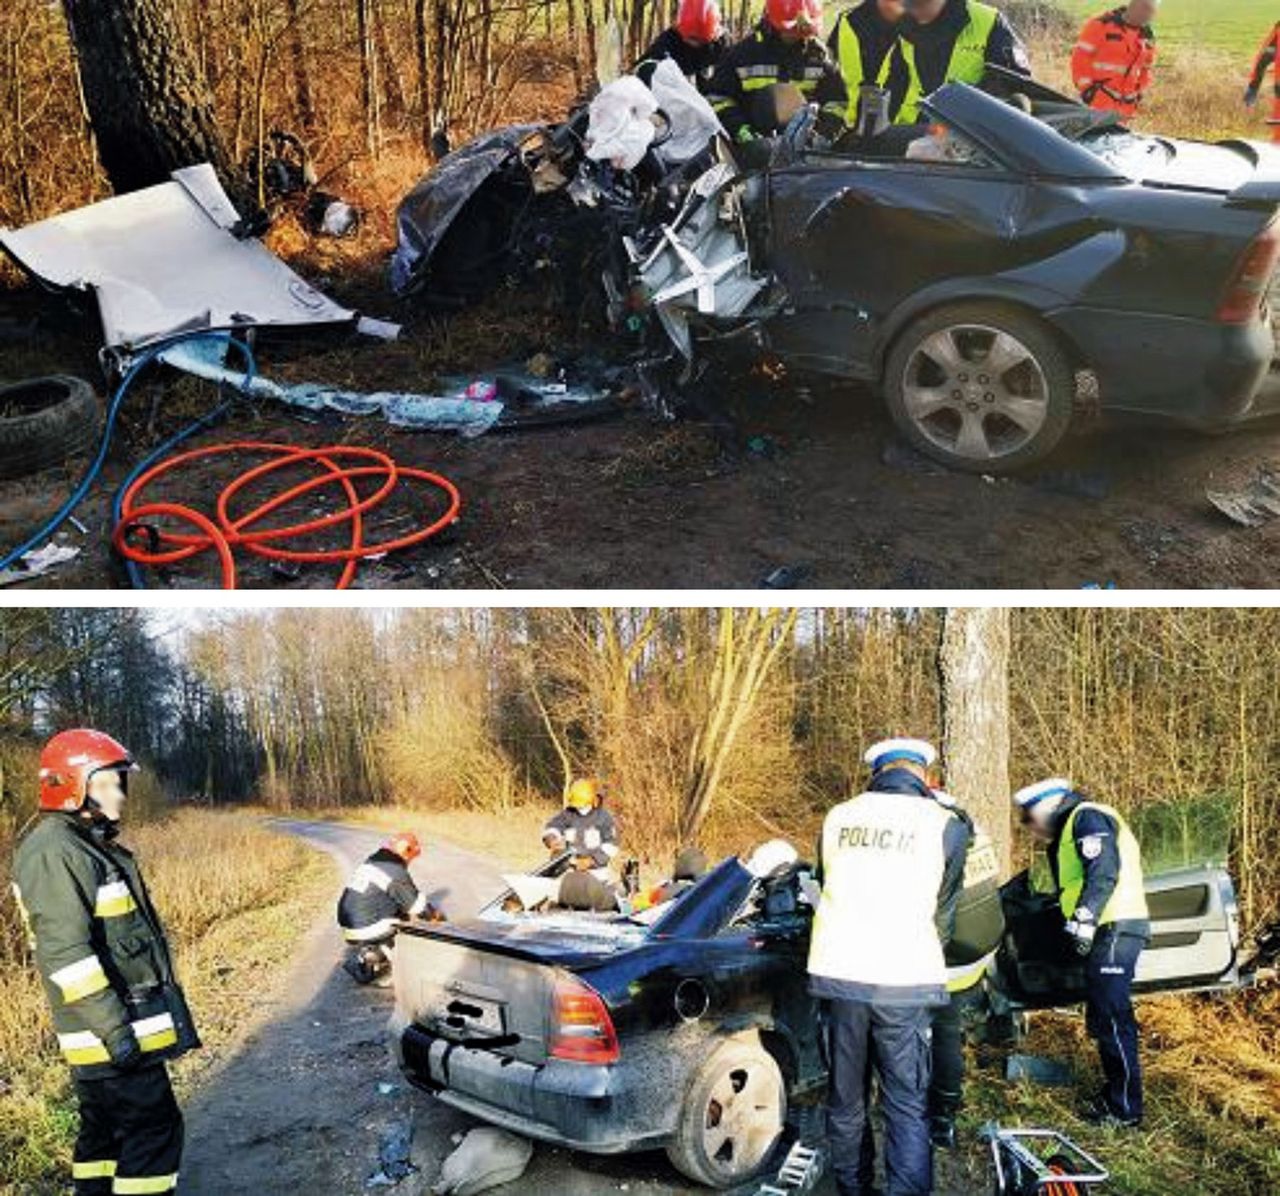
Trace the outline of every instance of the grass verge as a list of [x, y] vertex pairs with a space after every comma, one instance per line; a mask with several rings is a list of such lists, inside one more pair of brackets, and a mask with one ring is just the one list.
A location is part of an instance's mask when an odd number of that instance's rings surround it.
[[[328, 857], [291, 838], [271, 833], [243, 814], [185, 810], [161, 822], [126, 831], [125, 841], [137, 852], [154, 899], [175, 946], [179, 971], [206, 1048], [181, 1060], [172, 1068], [177, 1092], [184, 1097], [228, 1051], [240, 1029], [272, 988], [285, 982], [285, 964], [314, 918], [318, 903], [331, 899], [336, 878]], [[33, 967], [6, 962], [0, 976], [0, 1193], [27, 1196], [63, 1191], [77, 1122], [67, 1070], [56, 1053], [44, 995]]]

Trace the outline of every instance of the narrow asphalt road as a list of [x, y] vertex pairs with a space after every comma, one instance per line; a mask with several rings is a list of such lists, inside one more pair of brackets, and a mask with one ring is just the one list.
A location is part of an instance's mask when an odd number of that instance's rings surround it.
[[[393, 1003], [390, 991], [356, 985], [341, 968], [344, 947], [334, 919], [334, 903], [325, 903], [304, 940], [284, 985], [253, 1021], [229, 1060], [206, 1081], [187, 1107], [187, 1146], [180, 1187], [181, 1196], [231, 1196], [235, 1194], [304, 1193], [308, 1196], [354, 1196], [359, 1193], [389, 1191], [398, 1196], [427, 1194], [456, 1136], [478, 1123], [405, 1084], [387, 1053], [383, 1031]], [[684, 1181], [660, 1152], [609, 1158], [574, 1153], [539, 1144], [523, 1178], [494, 1192], [503, 1196], [599, 1196], [621, 1191], [641, 1196], [705, 1196], [705, 1191]], [[441, 841], [431, 842], [413, 870], [421, 888], [454, 919], [472, 914], [502, 888], [498, 869], [489, 861]], [[367, 827], [280, 819], [270, 825], [331, 854], [344, 877], [385, 837]], [[412, 1126], [412, 1159], [419, 1171], [392, 1188], [366, 1186], [378, 1169], [379, 1144], [387, 1133]], [[963, 1196], [968, 1189], [948, 1183], [937, 1188], [937, 1196]], [[829, 1196], [833, 1189], [824, 1182], [817, 1196]]]

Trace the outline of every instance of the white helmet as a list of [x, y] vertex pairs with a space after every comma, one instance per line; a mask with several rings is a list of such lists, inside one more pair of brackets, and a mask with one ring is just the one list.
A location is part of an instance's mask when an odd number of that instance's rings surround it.
[[795, 864], [798, 860], [798, 854], [792, 844], [780, 839], [772, 839], [757, 847], [745, 864], [748, 870], [755, 878], [764, 878], [770, 876], [784, 868]]

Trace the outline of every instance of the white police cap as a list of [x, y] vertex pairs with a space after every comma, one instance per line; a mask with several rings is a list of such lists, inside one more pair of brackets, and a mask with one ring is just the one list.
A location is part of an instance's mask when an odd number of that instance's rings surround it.
[[1074, 790], [1071, 780], [1059, 777], [1044, 780], [1028, 786], [1016, 792], [1012, 801], [1025, 812], [1047, 798], [1066, 796]]
[[868, 749], [863, 760], [875, 772], [894, 760], [908, 761], [927, 768], [937, 760], [937, 752], [933, 745], [924, 740], [909, 738], [894, 738], [877, 743]]

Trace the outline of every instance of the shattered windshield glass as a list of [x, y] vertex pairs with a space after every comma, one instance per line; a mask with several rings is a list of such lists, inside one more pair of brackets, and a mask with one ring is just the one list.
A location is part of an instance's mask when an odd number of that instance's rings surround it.
[[1107, 164], [1128, 178], [1137, 181], [1156, 176], [1172, 164], [1176, 155], [1173, 145], [1159, 138], [1143, 136], [1116, 128], [1099, 131], [1080, 139], [1079, 144], [1092, 152]]

